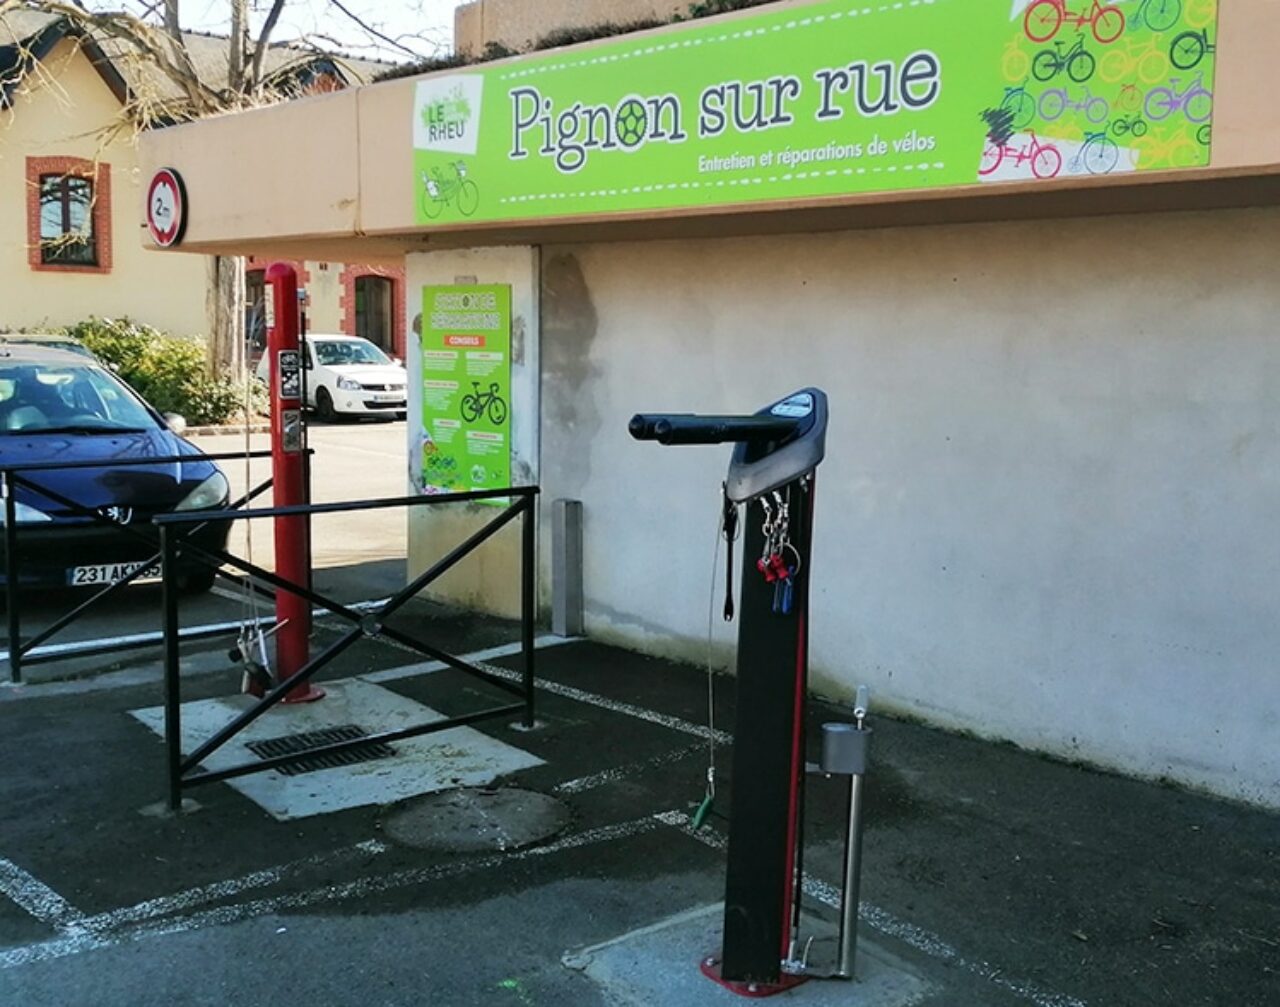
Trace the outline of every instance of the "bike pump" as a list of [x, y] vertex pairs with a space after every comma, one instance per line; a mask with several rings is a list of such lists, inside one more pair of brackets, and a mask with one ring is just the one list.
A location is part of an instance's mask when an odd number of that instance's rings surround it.
[[872, 731], [865, 723], [869, 707], [869, 694], [866, 686], [860, 686], [857, 691], [853, 712], [854, 723], [835, 722], [822, 725], [822, 750], [820, 763], [809, 766], [809, 773], [827, 776], [842, 775], [849, 777], [849, 790], [837, 966], [831, 978], [853, 979], [856, 952], [862, 852], [864, 779], [868, 769]]
[[703, 961], [703, 972], [735, 992], [754, 997], [780, 991], [805, 980], [782, 966], [792, 958], [798, 921], [802, 842], [801, 806], [805, 773], [805, 706], [808, 672], [808, 589], [812, 555], [811, 538], [816, 469], [824, 458], [828, 397], [816, 388], [805, 388], [748, 416], [703, 416], [686, 414], [636, 415], [629, 424], [632, 437], [668, 445], [735, 443], [724, 489], [729, 505], [746, 507], [737, 663], [737, 713], [734, 738], [722, 953]]

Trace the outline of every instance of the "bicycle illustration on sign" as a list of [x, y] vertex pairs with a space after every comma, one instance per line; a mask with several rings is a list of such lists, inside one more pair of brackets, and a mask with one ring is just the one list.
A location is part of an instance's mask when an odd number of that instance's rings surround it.
[[1039, 104], [1040, 118], [1050, 122], [1058, 120], [1068, 111], [1082, 111], [1090, 123], [1098, 124], [1106, 120], [1110, 113], [1110, 106], [1104, 98], [1094, 95], [1087, 84], [1077, 99], [1065, 88], [1053, 88], [1045, 91], [1041, 96]]
[[459, 212], [466, 218], [474, 214], [479, 204], [479, 189], [475, 181], [467, 177], [466, 163], [460, 160], [444, 168], [436, 166], [421, 174], [424, 190], [422, 201], [423, 212], [430, 219], [435, 219], [450, 205], [455, 203]]
[[1079, 173], [1081, 169], [1092, 175], [1108, 174], [1117, 168], [1120, 156], [1119, 146], [1106, 135], [1105, 131], [1086, 133], [1084, 144], [1072, 160], [1070, 167], [1071, 173]]
[[1086, 10], [1074, 12], [1067, 8], [1067, 0], [1037, 0], [1028, 7], [1024, 19], [1024, 29], [1028, 38], [1037, 43], [1043, 43], [1052, 40], [1066, 24], [1074, 24], [1080, 33], [1087, 26], [1100, 44], [1108, 44], [1116, 40], [1124, 32], [1126, 21], [1123, 11], [1116, 6], [1092, 0], [1092, 7]]
[[508, 408], [506, 401], [501, 397], [499, 383], [491, 382], [487, 391], [482, 391], [478, 381], [472, 380], [474, 391], [463, 396], [460, 405], [460, 412], [464, 421], [471, 423], [478, 421], [481, 417], [487, 415], [489, 422], [499, 427], [507, 420]]
[[1016, 146], [1000, 140], [989, 142], [983, 154], [979, 174], [984, 176], [995, 173], [1008, 158], [1012, 158], [1016, 167], [1028, 162], [1032, 173], [1038, 179], [1049, 179], [1058, 175], [1063, 165], [1063, 158], [1057, 147], [1050, 143], [1043, 143], [1033, 131], [1028, 142], [1022, 146]]
[[981, 181], [1046, 180], [1063, 175], [1104, 175], [1112, 172], [1201, 166], [1210, 163], [1219, 0], [1018, 0], [1004, 47], [993, 54], [1004, 81], [980, 116], [987, 124], [976, 173]]
[[1198, 124], [1207, 122], [1213, 114], [1213, 94], [1203, 86], [1203, 74], [1198, 74], [1193, 81], [1184, 88], [1180, 88], [1182, 78], [1174, 77], [1169, 79], [1169, 87], [1155, 88], [1148, 93], [1145, 104], [1146, 117], [1154, 122], [1161, 122], [1181, 110], [1189, 122]]
[[1038, 81], [1047, 82], [1065, 72], [1069, 78], [1077, 83], [1083, 83], [1092, 77], [1096, 69], [1097, 63], [1096, 59], [1084, 46], [1083, 36], [1080, 36], [1070, 49], [1064, 49], [1064, 42], [1054, 42], [1054, 49], [1044, 49], [1036, 55], [1032, 63], [1032, 74]]
[[[1134, 28], [1143, 25], [1155, 32], [1165, 32], [1173, 28], [1184, 15], [1184, 5], [1182, 0], [1143, 0], [1132, 22]], [[1188, 0], [1185, 12], [1185, 22], [1192, 28], [1203, 28], [1212, 21], [1217, 12], [1216, 0]]]
[[1183, 32], [1174, 39], [1170, 48], [1170, 60], [1175, 67], [1184, 71], [1194, 69], [1208, 55], [1216, 53], [1216, 45], [1205, 28], [1200, 30]]

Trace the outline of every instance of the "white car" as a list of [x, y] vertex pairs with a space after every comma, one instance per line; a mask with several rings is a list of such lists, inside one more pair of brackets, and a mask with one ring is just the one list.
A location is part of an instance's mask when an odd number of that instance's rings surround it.
[[[306, 337], [305, 380], [307, 403], [322, 419], [332, 419], [339, 415], [392, 415], [403, 420], [407, 409], [407, 373], [401, 362], [390, 358], [374, 344], [363, 338], [337, 334], [311, 334]], [[269, 384], [269, 355], [264, 355], [257, 367], [257, 378]]]

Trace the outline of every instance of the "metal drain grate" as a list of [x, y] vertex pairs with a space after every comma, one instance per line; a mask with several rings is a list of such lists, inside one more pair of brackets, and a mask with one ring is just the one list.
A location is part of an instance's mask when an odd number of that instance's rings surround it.
[[342, 725], [336, 727], [247, 743], [247, 748], [263, 760], [298, 754], [299, 758], [274, 767], [279, 772], [290, 777], [322, 769], [347, 766], [394, 756], [396, 752], [389, 744], [374, 742], [337, 752], [308, 757], [306, 752], [342, 741], [349, 741], [367, 737], [366, 731], [355, 725]]

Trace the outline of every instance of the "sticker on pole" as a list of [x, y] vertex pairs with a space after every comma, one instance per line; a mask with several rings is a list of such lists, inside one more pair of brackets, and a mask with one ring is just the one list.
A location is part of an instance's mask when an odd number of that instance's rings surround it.
[[303, 449], [302, 411], [297, 409], [290, 409], [281, 411], [281, 440], [282, 450], [287, 453], [300, 453]]
[[162, 168], [155, 173], [148, 188], [146, 211], [147, 223], [152, 238], [156, 244], [163, 248], [173, 247], [180, 242], [185, 231], [187, 211], [187, 198], [184, 184], [178, 172], [171, 168]]
[[279, 395], [280, 399], [301, 399], [300, 353], [295, 350], [282, 350], [278, 352]]

